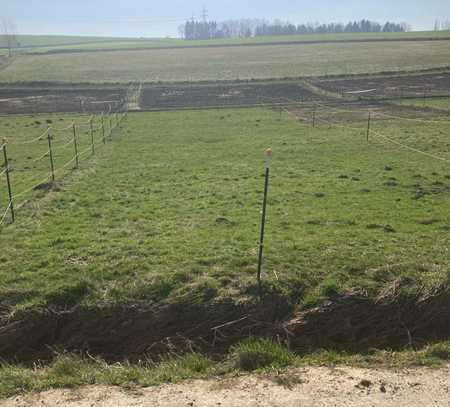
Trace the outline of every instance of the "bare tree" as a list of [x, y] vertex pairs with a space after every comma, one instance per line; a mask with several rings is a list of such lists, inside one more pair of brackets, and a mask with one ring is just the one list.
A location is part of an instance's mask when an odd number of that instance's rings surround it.
[[181, 25], [179, 25], [178, 28], [178, 33], [180, 38], [183, 39], [185, 38], [185, 24]]
[[402, 22], [400, 25], [400, 26], [404, 32], [408, 32], [412, 31], [412, 29], [411, 25], [405, 22]]
[[2, 38], [2, 42], [8, 51], [8, 56], [11, 57], [13, 53], [13, 49], [18, 46], [17, 31], [17, 27], [13, 20], [9, 18], [0, 18], [0, 33]]
[[440, 21], [437, 19], [436, 18], [434, 25], [434, 31], [439, 31], [440, 29]]

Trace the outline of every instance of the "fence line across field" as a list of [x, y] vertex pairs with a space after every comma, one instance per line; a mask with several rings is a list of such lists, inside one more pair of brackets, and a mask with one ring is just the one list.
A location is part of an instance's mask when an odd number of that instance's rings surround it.
[[[75, 155], [72, 159], [67, 162], [60, 168], [54, 170], [52, 175], [48, 175], [43, 179], [32, 186], [23, 191], [12, 196], [12, 200], [5, 213], [7, 213], [11, 206], [13, 201], [19, 197], [25, 195], [25, 194], [34, 190], [38, 187], [46, 183], [51, 179], [53, 174], [60, 173], [76, 161], [77, 157]], [[91, 151], [91, 147], [90, 147], [78, 153], [78, 158], [84, 156], [87, 152]], [[17, 209], [20, 209], [29, 200], [25, 200], [17, 205]], [[126, 116], [123, 114], [122, 119]], [[99, 145], [103, 145], [100, 142]]]
[[[360, 109], [344, 109], [333, 106], [326, 105], [317, 101], [312, 101], [307, 104], [312, 104], [313, 108], [318, 106], [327, 110], [330, 115], [330, 111], [334, 112], [334, 114], [345, 113], [356, 113], [360, 114], [365, 112], [363, 111], [372, 111], [377, 115], [398, 120], [402, 120], [427, 123], [434, 123], [439, 124], [444, 123], [449, 120], [449, 116], [441, 116], [437, 119], [439, 120], [433, 119], [413, 118], [389, 114], [375, 110], [369, 106], [365, 106], [364, 108]], [[282, 100], [286, 100], [290, 105], [294, 105], [304, 107], [306, 102], [297, 101], [297, 100], [285, 97], [276, 98], [264, 96], [262, 99], [266, 99], [276, 101]], [[274, 105], [278, 105], [281, 103], [274, 103]]]
[[[0, 173], [2, 179], [6, 173], [8, 179], [8, 187], [11, 191], [7, 208], [1, 219], [0, 225], [4, 224], [9, 210], [13, 213], [15, 204], [14, 200], [27, 194], [50, 180], [54, 182], [56, 177], [60, 177], [70, 166], [75, 164], [74, 169], [78, 168], [80, 159], [85, 159], [89, 154], [94, 155], [96, 149], [105, 145], [115, 130], [126, 116], [128, 111], [129, 100], [125, 99], [114, 111], [110, 104], [107, 111], [94, 115], [89, 116], [88, 120], [74, 121], [66, 127], [60, 128], [49, 125], [46, 131], [31, 140], [20, 142], [13, 141], [2, 144], [0, 148], [5, 154], [5, 167]], [[367, 133], [367, 142], [370, 135], [374, 140], [378, 138], [390, 144], [442, 162], [450, 163], [450, 159], [415, 148], [394, 139], [378, 130], [371, 127], [371, 119], [374, 125], [378, 117], [383, 116], [398, 120], [411, 120], [429, 123], [448, 123], [444, 120], [422, 120], [390, 115], [368, 108], [358, 110], [352, 109], [341, 109], [326, 105], [315, 101], [309, 104], [284, 97], [280, 98], [263, 97], [260, 99], [271, 99], [272, 103], [261, 103], [260, 106], [276, 106], [286, 113], [293, 118], [307, 122], [309, 116], [312, 112], [312, 124], [320, 123], [360, 133]], [[38, 183], [30, 179], [25, 182], [21, 179], [19, 185], [34, 184], [14, 194], [14, 185], [10, 186], [11, 180], [8, 175], [12, 170], [6, 159], [6, 148], [7, 144], [16, 145], [29, 145], [47, 140], [49, 148], [44, 154], [26, 163], [28, 166], [49, 158], [48, 168], [38, 171], [48, 171], [48, 175]], [[335, 112], [340, 113], [348, 113], [355, 112], [360, 113], [368, 112], [368, 125], [360, 128], [325, 119], [321, 116], [325, 113]], [[300, 106], [308, 109], [303, 117], [291, 110]], [[62, 157], [69, 158], [67, 150], [71, 147], [75, 149], [73, 155], [65, 163], [60, 162]], [[156, 183], [156, 187], [176, 186], [176, 183], [167, 182], [165, 183]], [[193, 180], [188, 183], [197, 184], [204, 183], [205, 180]], [[23, 172], [29, 170], [25, 166]], [[280, 99], [286, 100], [281, 104]], [[23, 202], [17, 206], [20, 208]], [[13, 179], [18, 176], [17, 172]], [[83, 148], [79, 152], [79, 147]]]
[[35, 143], [40, 141], [46, 136], [49, 131], [48, 127], [46, 131], [45, 131], [39, 136], [31, 140], [27, 141], [19, 141], [15, 140], [11, 142], [9, 140], [8, 142], [4, 144], [19, 145], [27, 145]]
[[[371, 122], [371, 117], [373, 121], [375, 119], [371, 116], [371, 112], [369, 109], [368, 117], [369, 119], [367, 129], [367, 141], [370, 135], [375, 135], [384, 139], [389, 142], [398, 146], [434, 159], [441, 161], [450, 163], [450, 159], [448, 159], [420, 150], [397, 141], [382, 133], [378, 131], [373, 130], [370, 126]], [[314, 121], [326, 123], [331, 126], [337, 127], [360, 132], [364, 131], [365, 129], [337, 123], [331, 121], [316, 117], [318, 114], [318, 112], [314, 111]], [[298, 119], [299, 117], [294, 113], [289, 111], [288, 109], [284, 108], [285, 111]], [[444, 120], [438, 121], [431, 121], [431, 122], [444, 124], [449, 123]], [[405, 118], [394, 116], [390, 116], [399, 120], [409, 120]], [[343, 113], [347, 111], [343, 109], [338, 109], [330, 108], [333, 110], [337, 110]], [[316, 104], [327, 109], [327, 106], [319, 103]], [[292, 102], [294, 101], [288, 98], [283, 98]], [[382, 113], [380, 115], [389, 116]]]
[[[50, 181], [55, 183], [55, 177], [63, 174], [71, 165], [76, 164], [74, 169], [78, 168], [80, 159], [85, 159], [89, 153], [95, 155], [95, 147], [103, 146], [128, 113], [128, 100], [124, 99], [120, 105], [114, 111], [110, 104], [107, 111], [96, 116], [91, 114], [87, 121], [74, 121], [66, 127], [60, 128], [49, 125], [45, 131], [37, 137], [30, 140], [20, 141], [15, 140], [9, 141], [5, 140], [0, 146], [0, 151], [4, 154], [5, 167], [0, 173], [0, 177], [6, 176], [7, 187], [9, 195], [8, 204], [0, 219], [0, 226], [5, 223], [8, 213], [11, 212], [11, 221], [15, 222], [15, 212], [23, 206], [29, 199], [16, 204], [18, 199]], [[13, 171], [9, 162], [13, 157], [8, 157], [7, 145], [18, 146], [32, 145], [46, 140], [48, 144], [48, 150], [38, 157], [26, 162], [26, 166], [23, 171], [18, 173], [16, 165]], [[44, 171], [48, 171], [46, 177], [37, 182], [35, 176], [25, 181], [19, 177], [19, 185], [29, 184], [18, 192], [14, 192], [14, 178], [28, 170], [30, 165], [42, 162], [49, 157], [48, 167]], [[74, 146], [74, 156], [63, 164], [55, 165], [55, 158], [60, 157], [60, 153], [54, 156], [54, 152], [65, 151], [70, 146]], [[83, 146], [88, 142], [90, 146], [78, 151], [78, 136]], [[66, 132], [70, 133], [65, 136], [60, 134]], [[11, 179], [10, 173], [16, 173]], [[96, 141], [97, 137], [102, 141]], [[55, 132], [58, 136], [54, 136]]]
[[5, 221], [9, 211], [10, 211], [11, 203], [10, 201], [4, 213], [3, 214], [3, 215], [0, 220], [0, 225], [2, 225]]

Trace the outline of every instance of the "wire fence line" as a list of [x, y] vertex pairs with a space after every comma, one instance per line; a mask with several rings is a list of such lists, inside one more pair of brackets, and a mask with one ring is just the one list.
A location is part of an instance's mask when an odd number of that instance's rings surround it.
[[[3, 158], [3, 169], [0, 168], [0, 194], [3, 195], [3, 186], [6, 192], [6, 209], [1, 208], [2, 204], [0, 201], [0, 226], [6, 224], [10, 215], [11, 223], [15, 222], [17, 210], [23, 207], [26, 203], [35, 198], [32, 193], [38, 189], [51, 189], [56, 181], [63, 179], [68, 170], [79, 168], [80, 159], [86, 159], [95, 154], [96, 149], [104, 146], [113, 135], [114, 131], [127, 116], [129, 102], [127, 97], [113, 108], [110, 104], [107, 110], [97, 115], [89, 116], [88, 120], [72, 121], [67, 127], [60, 127], [49, 125], [46, 130], [37, 137], [27, 140], [10, 140], [4, 139], [0, 146], [0, 153]], [[45, 149], [39, 153], [39, 149], [45, 145]], [[31, 177], [26, 177], [26, 174], [35, 174]], [[25, 199], [19, 203], [19, 198]], [[34, 154], [39, 155], [33, 159]], [[16, 162], [21, 162], [20, 167]], [[1, 195], [0, 199], [5, 199]]]
[[[47, 130], [35, 138], [21, 142], [7, 141], [0, 145], [0, 151], [4, 156], [4, 168], [0, 173], [0, 184], [5, 179], [8, 198], [7, 207], [4, 213], [0, 201], [0, 213], [4, 214], [0, 220], [0, 225], [6, 222], [8, 212], [11, 212], [11, 220], [14, 221], [14, 210], [23, 206], [33, 196], [27, 198], [27, 194], [37, 189], [50, 189], [55, 180], [63, 178], [65, 170], [75, 165], [75, 169], [79, 167], [79, 160], [90, 154], [95, 154], [95, 149], [103, 146], [111, 136], [114, 130], [126, 116], [129, 103], [126, 99], [123, 104], [114, 109], [109, 105], [108, 110], [98, 115], [89, 116], [88, 120], [74, 121], [65, 127], [48, 126]], [[443, 162], [450, 163], [450, 159], [410, 146], [370, 127], [370, 119], [375, 120], [379, 115], [398, 120], [414, 120], [377, 111], [377, 116], [371, 116], [371, 108], [359, 109], [342, 109], [317, 102], [308, 105], [286, 97], [278, 98], [262, 97], [273, 102], [261, 105], [268, 106], [276, 106], [293, 118], [307, 122], [313, 113], [312, 122], [313, 126], [321, 123], [328, 126], [361, 133], [367, 133], [367, 140], [377, 138], [394, 146], [403, 148], [415, 153]], [[45, 148], [37, 158], [29, 158], [24, 167], [18, 167], [15, 162], [15, 156], [6, 153], [9, 146], [27, 147], [35, 144]], [[360, 114], [366, 112], [369, 116], [367, 127], [357, 127], [341, 122], [336, 122], [334, 113], [356, 113]], [[44, 164], [45, 169], [39, 168], [35, 176], [28, 179], [21, 177], [19, 183], [15, 174], [33, 173], [32, 166], [40, 163]], [[418, 120], [433, 123], [448, 123], [444, 120]], [[301, 108], [305, 108], [301, 115], [297, 114]], [[25, 198], [25, 201], [17, 202], [18, 198]], [[173, 182], [166, 185], [174, 186]], [[165, 184], [158, 184], [159, 188]], [[136, 92], [130, 91], [127, 95]], [[45, 177], [40, 176], [45, 172]], [[282, 98], [285, 102], [279, 102]]]
[[[379, 131], [375, 131], [370, 125], [374, 123], [370, 121], [376, 119], [371, 115], [372, 111], [368, 108], [368, 122], [366, 128], [357, 128], [346, 124], [338, 123], [318, 117], [321, 113], [314, 108], [312, 122], [314, 127], [316, 122], [321, 122], [334, 127], [360, 132], [366, 132], [367, 137], [367, 141], [369, 141], [369, 136], [374, 136], [379, 137], [390, 143], [413, 152], [420, 154], [439, 161], [450, 163], [450, 159], [427, 152], [398, 141]], [[393, 119], [398, 120], [416, 121], [428, 123], [450, 124], [449, 117], [444, 120], [440, 120], [408, 118], [399, 116], [389, 115], [389, 114], [377, 111], [376, 114]], [[349, 109], [341, 109], [325, 105], [321, 103], [315, 102], [314, 105], [326, 109], [326, 113], [329, 114], [334, 112], [343, 113], [361, 113], [361, 110]], [[284, 107], [283, 110], [297, 119], [305, 119]], [[283, 98], [291, 104], [295, 104], [296, 101], [288, 98]], [[297, 106], [302, 103], [297, 102]]]
[[17, 141], [15, 140], [11, 141], [7, 140], [4, 144], [17, 145], [28, 145], [33, 144], [40, 141], [45, 137], [46, 137], [48, 133], [50, 130], [50, 128], [46, 128], [48, 129], [45, 131], [39, 136], [31, 140], [23, 141]]
[[[369, 105], [364, 107], [363, 109], [353, 109], [347, 108], [343, 109], [335, 106], [326, 105], [315, 100], [307, 103], [286, 97], [276, 98], [264, 96], [263, 99], [274, 100], [285, 100], [288, 104], [300, 107], [304, 107], [307, 105], [311, 105], [312, 108], [320, 107], [326, 110], [328, 115], [333, 114], [344, 114], [353, 113], [358, 114], [367, 113], [371, 112], [377, 116], [385, 117], [388, 119], [403, 120], [415, 122], [422, 122], [426, 124], [432, 123], [441, 124], [446, 122], [449, 120], [449, 116], [440, 116], [436, 119], [415, 118], [390, 114], [378, 110], [374, 110], [374, 108]], [[280, 103], [273, 103], [273, 105], [280, 105]], [[353, 104], [348, 106], [355, 106]]]

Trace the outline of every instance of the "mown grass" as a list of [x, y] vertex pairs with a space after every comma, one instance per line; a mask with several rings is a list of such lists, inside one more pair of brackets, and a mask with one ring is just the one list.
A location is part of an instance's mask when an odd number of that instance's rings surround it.
[[281, 374], [288, 372], [287, 368], [310, 366], [346, 366], [388, 368], [420, 367], [424, 366], [438, 368], [446, 365], [450, 357], [450, 342], [444, 342], [431, 345], [419, 350], [406, 350], [398, 352], [384, 351], [374, 351], [368, 355], [339, 353], [331, 351], [322, 351], [315, 354], [302, 357], [295, 355], [285, 348], [269, 340], [249, 339], [235, 346], [227, 359], [221, 362], [215, 362], [199, 354], [189, 354], [182, 356], [171, 356], [159, 362], [147, 360], [135, 365], [125, 363], [110, 365], [99, 359], [85, 359], [75, 355], [66, 354], [56, 357], [53, 363], [47, 366], [36, 365], [32, 368], [5, 364], [0, 366], [0, 399], [22, 393], [42, 391], [53, 388], [73, 388], [85, 385], [109, 385], [126, 387], [147, 387], [167, 383], [175, 383], [188, 379], [208, 379], [219, 375], [234, 376], [250, 372], [274, 372]]
[[81, 55], [76, 53], [67, 54], [31, 55], [18, 56], [11, 64], [0, 71], [0, 82], [45, 81], [81, 82], [182, 81], [260, 79], [345, 74], [371, 73], [391, 71], [407, 71], [443, 67], [448, 66], [448, 55], [450, 51], [450, 41], [431, 41], [363, 43], [269, 45], [253, 47], [204, 48], [93, 52]]
[[[355, 287], [364, 289], [371, 295], [397, 279], [409, 282], [408, 289], [445, 283], [449, 277], [448, 249], [450, 170], [448, 163], [419, 155], [372, 136], [370, 143], [365, 142], [365, 122], [354, 122], [363, 130], [354, 131], [322, 125], [314, 129], [270, 110], [250, 109], [148, 113], [130, 114], [120, 134], [95, 161], [82, 163], [81, 171], [73, 173], [77, 179], [48, 194], [46, 199], [37, 199], [18, 212], [18, 222], [2, 229], [0, 235], [0, 304], [17, 309], [48, 305], [60, 306], [144, 303], [173, 301], [186, 295], [198, 295], [199, 301], [220, 296], [240, 297], [250, 292], [255, 283], [257, 244], [263, 183], [263, 150], [270, 146], [274, 151], [269, 199], [266, 248], [263, 281], [288, 295], [294, 304], [312, 305], [325, 298]], [[448, 123], [418, 124], [414, 122], [373, 120], [372, 128], [413, 147], [448, 158]], [[3, 125], [18, 119], [1, 118]]]

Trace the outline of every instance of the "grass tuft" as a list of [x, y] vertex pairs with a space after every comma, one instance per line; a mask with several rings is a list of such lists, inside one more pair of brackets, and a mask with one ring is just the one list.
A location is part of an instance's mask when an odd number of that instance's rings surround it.
[[279, 368], [286, 367], [294, 361], [294, 355], [284, 347], [272, 341], [265, 339], [251, 339], [244, 341], [233, 347], [232, 352], [235, 362], [235, 368], [247, 371], [252, 371], [267, 368]]

